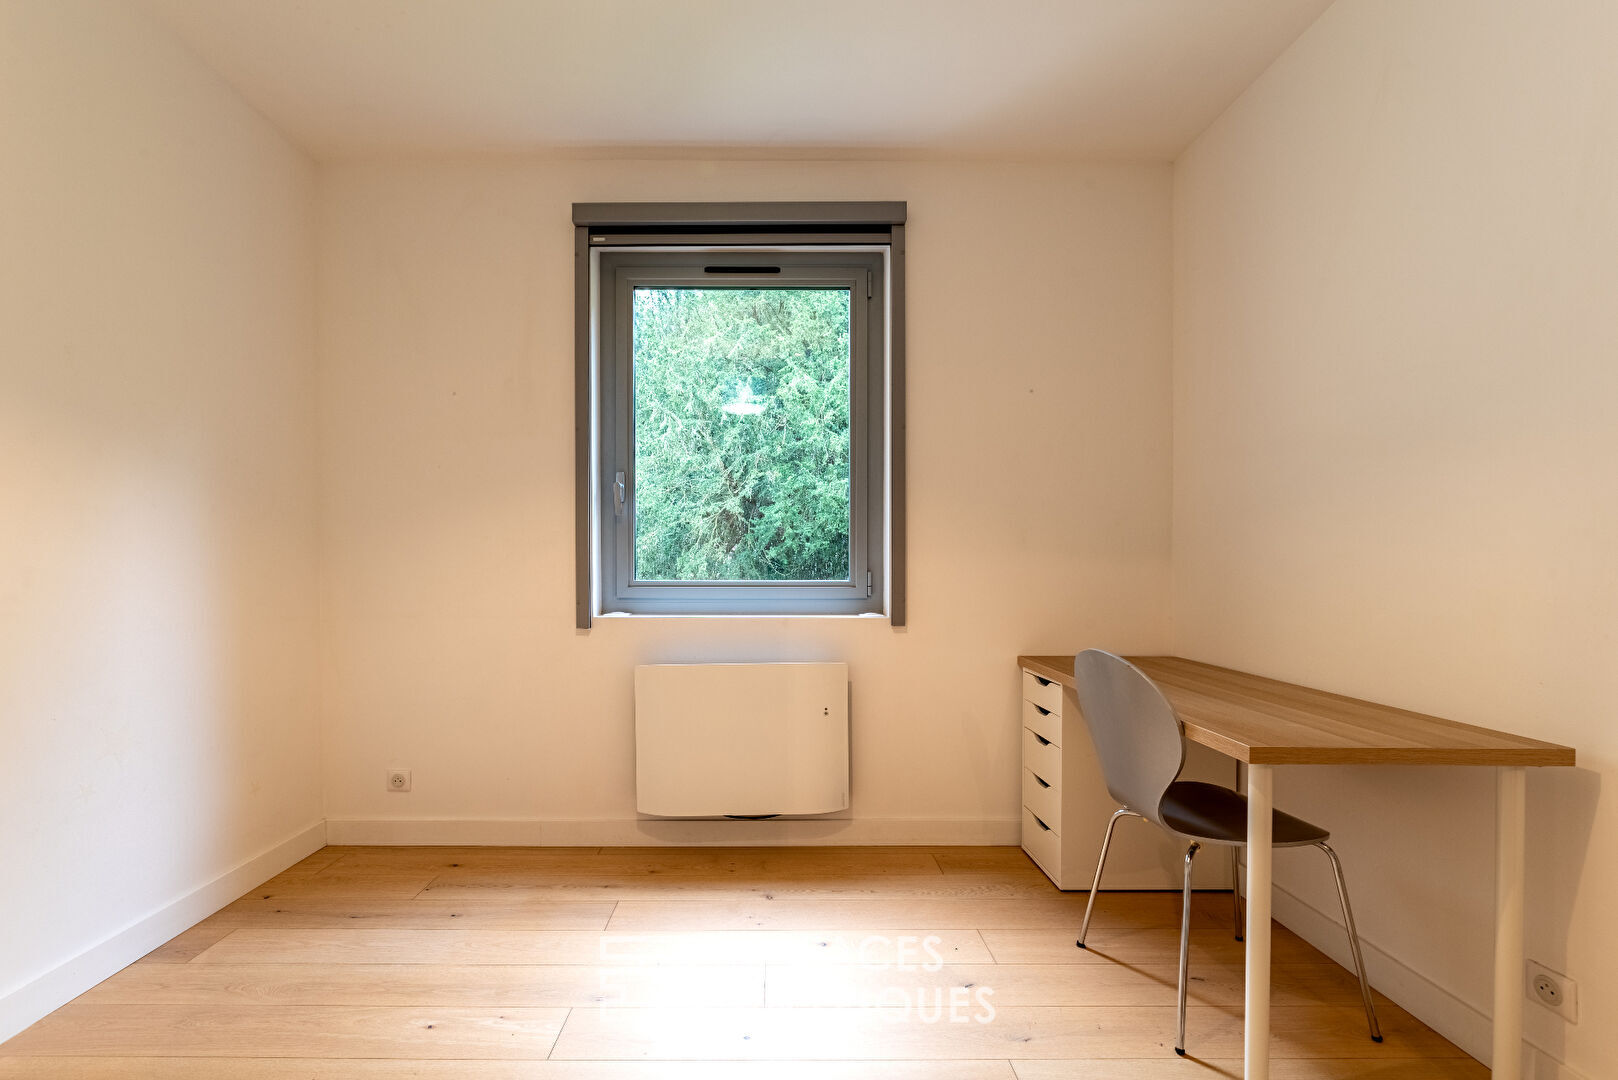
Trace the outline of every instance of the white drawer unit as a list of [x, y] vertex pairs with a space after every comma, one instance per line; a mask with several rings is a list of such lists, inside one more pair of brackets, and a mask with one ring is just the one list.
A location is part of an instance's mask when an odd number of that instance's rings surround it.
[[1024, 727], [1023, 736], [1023, 763], [1025, 768], [1060, 790], [1063, 770], [1063, 752], [1061, 747], [1032, 730]]
[[[1024, 669], [1021, 673], [1022, 817], [1022, 848], [1061, 890], [1087, 890], [1090, 886], [1106, 826], [1117, 805], [1108, 793], [1073, 688]], [[1184, 847], [1155, 826], [1127, 817], [1116, 828], [1103, 887], [1109, 889], [1180, 889]], [[1231, 786], [1235, 779], [1235, 762], [1203, 747], [1188, 744], [1184, 778], [1207, 780]], [[1199, 888], [1229, 888], [1228, 859], [1197, 859], [1193, 884]]]
[[1048, 875], [1052, 876], [1059, 871], [1061, 855], [1061, 841], [1057, 833], [1037, 815], [1025, 807], [1022, 814], [1023, 828], [1023, 848]]
[[1063, 743], [1060, 701], [1054, 711], [1038, 705], [1024, 698], [1022, 708], [1023, 726], [1058, 746]]
[[1023, 771], [1023, 806], [1043, 821], [1060, 826], [1061, 818], [1060, 787], [1052, 784], [1025, 767]]
[[1023, 700], [1050, 711], [1060, 714], [1063, 698], [1063, 686], [1026, 670], [1022, 674]]

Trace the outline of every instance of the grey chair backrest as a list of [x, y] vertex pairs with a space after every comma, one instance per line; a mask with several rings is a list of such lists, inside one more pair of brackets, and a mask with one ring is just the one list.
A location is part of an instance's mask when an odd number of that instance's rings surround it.
[[1162, 826], [1158, 810], [1167, 787], [1179, 777], [1184, 761], [1183, 731], [1179, 720], [1163, 693], [1142, 671], [1119, 656], [1092, 648], [1076, 655], [1074, 669], [1077, 696], [1095, 746], [1108, 791], [1116, 801]]

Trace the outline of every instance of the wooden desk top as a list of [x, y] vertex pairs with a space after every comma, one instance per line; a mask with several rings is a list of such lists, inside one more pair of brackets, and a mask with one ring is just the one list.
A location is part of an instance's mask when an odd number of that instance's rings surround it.
[[[1131, 661], [1158, 684], [1183, 722], [1185, 738], [1250, 764], [1400, 764], [1514, 766], [1573, 766], [1576, 752], [1572, 748], [1329, 693], [1176, 657], [1129, 657]], [[1045, 678], [1073, 688], [1073, 656], [1019, 656], [1019, 666]]]

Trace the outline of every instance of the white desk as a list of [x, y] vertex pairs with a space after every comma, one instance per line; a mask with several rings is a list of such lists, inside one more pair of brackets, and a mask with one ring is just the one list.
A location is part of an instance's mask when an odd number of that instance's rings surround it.
[[[1574, 766], [1576, 751], [1567, 747], [1358, 700], [1175, 657], [1131, 657], [1132, 661], [1159, 685], [1178, 714], [1187, 740], [1213, 748], [1248, 765], [1248, 801], [1245, 1059], [1245, 1080], [1268, 1080], [1273, 767], [1291, 764], [1366, 765], [1458, 765], [1494, 767], [1497, 779], [1496, 907], [1493, 1066], [1494, 1080], [1521, 1080], [1521, 1055], [1526, 767]], [[1022, 656], [1017, 659], [1024, 671], [1073, 687], [1073, 654], [1062, 656]]]

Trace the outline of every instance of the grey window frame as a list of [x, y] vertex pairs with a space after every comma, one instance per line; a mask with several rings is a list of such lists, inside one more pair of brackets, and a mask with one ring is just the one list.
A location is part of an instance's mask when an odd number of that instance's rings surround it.
[[[576, 317], [577, 626], [588, 629], [596, 613], [642, 615], [885, 615], [893, 625], [904, 625], [903, 285], [904, 203], [766, 203], [762, 204], [575, 204]], [[851, 574], [847, 582], [638, 582], [630, 579], [634, 493], [629, 318], [635, 286], [700, 284], [716, 287], [844, 287], [852, 289]], [[704, 266], [778, 265], [773, 274], [705, 273]], [[618, 472], [624, 472], [624, 513], [617, 513]]]

